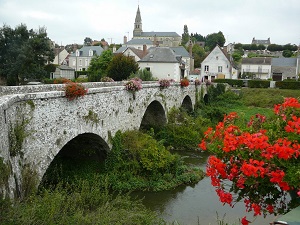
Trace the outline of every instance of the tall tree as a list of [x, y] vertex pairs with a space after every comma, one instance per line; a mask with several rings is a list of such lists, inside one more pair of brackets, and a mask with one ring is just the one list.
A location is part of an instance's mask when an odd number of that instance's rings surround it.
[[0, 76], [5, 79], [8, 85], [18, 85], [23, 83], [27, 79], [33, 79], [40, 80], [46, 76], [47, 74], [44, 67], [48, 61], [52, 61], [54, 58], [54, 53], [51, 47], [51, 43], [47, 35], [45, 27], [40, 28], [36, 31], [32, 30], [28, 30], [26, 25], [22, 24], [13, 29], [8, 26], [4, 25], [0, 30]]
[[206, 55], [204, 48], [198, 45], [198, 44], [194, 44], [196, 45], [193, 45], [192, 49], [192, 53], [194, 58], [194, 67], [196, 68], [200, 68], [201, 63], [204, 59]]
[[184, 31], [182, 35], [182, 40], [181, 44], [184, 45], [189, 41], [190, 35], [189, 34], [187, 25], [184, 25]]
[[84, 46], [91, 46], [93, 41], [90, 37], [86, 37], [84, 40]]
[[222, 32], [220, 31], [217, 33], [213, 33], [206, 36], [206, 45], [209, 49], [210, 51], [213, 50], [216, 45], [220, 45], [218, 46], [223, 47], [225, 43], [225, 41], [226, 41], [224, 36]]
[[116, 55], [115, 55], [109, 65], [107, 70], [108, 76], [115, 80], [116, 81], [120, 81], [125, 80], [129, 77], [131, 73], [135, 73], [139, 68], [138, 64], [134, 59], [134, 58], [129, 56], [125, 56], [122, 54], [118, 54]]

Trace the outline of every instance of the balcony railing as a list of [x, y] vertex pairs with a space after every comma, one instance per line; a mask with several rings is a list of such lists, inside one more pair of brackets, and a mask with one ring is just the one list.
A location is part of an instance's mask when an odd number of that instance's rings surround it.
[[248, 72], [249, 73], [267, 74], [271, 73], [270, 72], [270, 70], [268, 69], [245, 69], [241, 72], [246, 73]]

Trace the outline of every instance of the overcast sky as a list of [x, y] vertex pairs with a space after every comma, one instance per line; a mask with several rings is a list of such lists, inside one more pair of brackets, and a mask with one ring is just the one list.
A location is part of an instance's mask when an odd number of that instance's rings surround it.
[[0, 17], [1, 27], [5, 24], [13, 28], [22, 23], [27, 25], [28, 29], [37, 29], [43, 26], [47, 29], [48, 37], [57, 43], [64, 45], [74, 43], [82, 44], [85, 37], [89, 37], [96, 41], [103, 38], [110, 43], [123, 43], [123, 37], [128, 35], [131, 40], [134, 22], [138, 5], [140, 6], [142, 21], [143, 31], [160, 31], [176, 32], [181, 36], [185, 23], [188, 27], [189, 33], [197, 33], [205, 36], [212, 33], [222, 31], [226, 39], [226, 43], [237, 43], [250, 44], [253, 37], [257, 39], [266, 39], [270, 37], [271, 43], [280, 44], [300, 44], [300, 0], [185, 0], [109, 0], [0, 0]]

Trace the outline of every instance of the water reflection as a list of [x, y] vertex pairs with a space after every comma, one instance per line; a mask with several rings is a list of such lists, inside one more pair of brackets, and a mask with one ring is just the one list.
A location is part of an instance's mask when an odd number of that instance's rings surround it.
[[[174, 190], [155, 193], [156, 192], [139, 193], [138, 196], [144, 198], [143, 202], [147, 207], [160, 213], [162, 218], [170, 222], [176, 221], [182, 225], [198, 225], [196, 224], [206, 225], [210, 224], [212, 225], [217, 224], [217, 218], [222, 219], [229, 224], [239, 224], [239, 218], [240, 218], [246, 215], [249, 220], [253, 220], [253, 213], [246, 213], [243, 203], [236, 204], [234, 209], [227, 205], [223, 205], [219, 202], [218, 197], [210, 183], [210, 178], [205, 178], [194, 186], [183, 186], [179, 187]], [[206, 164], [207, 155], [204, 153], [190, 152], [182, 154], [188, 164], [197, 165], [204, 169]], [[267, 218], [259, 217], [251, 224], [258, 225], [267, 225], [272, 221], [274, 221], [275, 216], [268, 216]]]

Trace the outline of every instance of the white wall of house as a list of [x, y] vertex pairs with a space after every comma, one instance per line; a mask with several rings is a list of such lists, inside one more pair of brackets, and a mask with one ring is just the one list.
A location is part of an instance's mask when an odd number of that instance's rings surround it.
[[242, 75], [247, 72], [248, 72], [252, 73], [256, 75], [255, 77], [261, 79], [267, 79], [271, 77], [271, 65], [253, 64], [241, 64], [241, 73]]
[[139, 62], [139, 65], [140, 69], [145, 69], [149, 68], [153, 76], [154, 77], [158, 79], [173, 79], [177, 82], [181, 81], [180, 80], [180, 72], [179, 63], [155, 63], [143, 62]]
[[64, 61], [67, 57], [69, 54], [64, 48], [59, 54], [55, 56], [53, 63], [54, 64], [58, 65], [62, 65]]
[[224, 54], [221, 49], [217, 46], [213, 49], [213, 50], [204, 60], [201, 64], [201, 77], [202, 81], [207, 76], [210, 82], [213, 78], [217, 78], [219, 76], [225, 75], [224, 79], [230, 79], [232, 78], [231, 69], [232, 69], [231, 64], [227, 57]]

